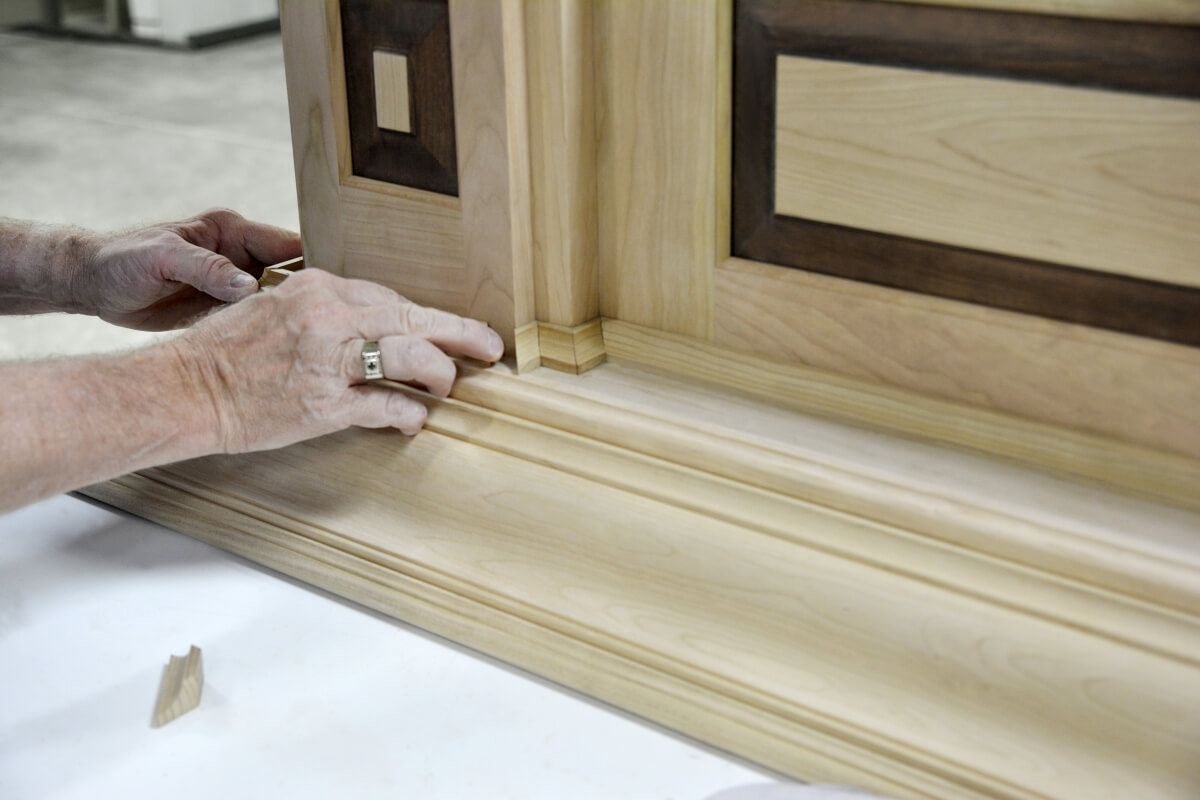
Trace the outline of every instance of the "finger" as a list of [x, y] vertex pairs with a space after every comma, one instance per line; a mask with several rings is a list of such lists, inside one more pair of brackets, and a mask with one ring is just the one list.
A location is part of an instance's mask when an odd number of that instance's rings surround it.
[[241, 219], [241, 242], [244, 249], [255, 262], [255, 266], [272, 264], [298, 257], [302, 254], [301, 238], [298, 233], [262, 223]]
[[210, 249], [224, 256], [240, 267], [257, 275], [264, 266], [301, 256], [301, 236], [297, 233], [262, 223], [252, 221], [229, 209], [210, 209], [192, 220], [178, 226], [181, 235], [193, 243]]
[[394, 427], [409, 435], [415, 435], [423, 426], [427, 417], [427, 408], [420, 402], [397, 391], [389, 391], [367, 386], [350, 387], [351, 400], [347, 410], [347, 420], [348, 424], [371, 428]]
[[170, 248], [164, 257], [163, 276], [191, 286], [206, 294], [225, 302], [232, 302], [257, 292], [257, 281], [253, 276], [237, 268], [228, 258], [205, 248], [183, 242]]
[[[457, 368], [453, 361], [435, 345], [420, 337], [402, 336], [391, 336], [378, 339], [381, 357], [381, 365], [386, 378], [402, 382], [419, 384], [436, 396], [444, 397], [449, 394], [457, 374]], [[357, 341], [351, 343], [346, 361], [351, 382], [365, 381], [363, 362], [361, 353], [363, 342]]]
[[365, 339], [381, 340], [386, 336], [400, 334], [425, 338], [446, 351], [465, 355], [484, 361], [496, 361], [503, 355], [504, 345], [500, 336], [483, 322], [465, 318], [446, 312], [406, 302], [369, 307], [357, 321], [359, 333]]

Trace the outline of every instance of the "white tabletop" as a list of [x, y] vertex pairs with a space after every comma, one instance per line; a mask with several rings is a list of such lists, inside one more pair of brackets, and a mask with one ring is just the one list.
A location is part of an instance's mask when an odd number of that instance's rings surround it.
[[[764, 773], [607, 707], [462, 648], [288, 579], [165, 528], [70, 496], [60, 496], [0, 518], [0, 798], [254, 797], [569, 798], [669, 798], [699, 800], [728, 787], [770, 780]], [[192, 643], [202, 648], [205, 684], [199, 707], [158, 730], [149, 724], [167, 656], [184, 654]]]

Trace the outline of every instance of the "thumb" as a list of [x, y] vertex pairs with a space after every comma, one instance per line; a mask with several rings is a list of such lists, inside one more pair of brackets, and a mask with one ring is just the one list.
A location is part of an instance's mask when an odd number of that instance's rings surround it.
[[255, 293], [258, 289], [258, 282], [252, 275], [238, 268], [228, 259], [207, 249], [181, 241], [168, 256], [164, 271], [164, 277], [187, 284], [217, 299], [227, 302], [233, 302]]

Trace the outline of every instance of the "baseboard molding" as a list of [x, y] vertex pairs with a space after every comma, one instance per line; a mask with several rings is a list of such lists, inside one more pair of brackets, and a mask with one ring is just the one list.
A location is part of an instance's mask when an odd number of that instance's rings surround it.
[[[771, 408], [756, 409], [742, 398], [604, 365], [564, 389], [542, 374], [466, 368], [451, 399], [433, 403], [426, 432], [411, 440], [391, 432], [354, 430], [269, 453], [214, 457], [147, 471], [87, 489], [85, 493], [486, 652], [796, 777], [851, 783], [901, 798], [1192, 797], [1200, 786], [1200, 734], [1189, 711], [1200, 703], [1200, 516], [1018, 471], [1013, 466], [897, 440], [895, 467], [870, 454], [894, 447], [879, 434], [849, 433], [840, 452], [783, 430], [778, 441], [753, 429], [749, 415], [774, 425]], [[704, 405], [710, 418], [686, 412], [690, 402]]]
[[618, 320], [603, 319], [603, 331], [606, 355], [616, 361], [643, 365], [671, 374], [717, 384], [808, 414], [815, 414], [958, 448], [966, 448], [1010, 459], [1051, 473], [1092, 480], [1111, 487], [1200, 511], [1200, 460], [1090, 433], [1025, 419], [1013, 415], [886, 386], [800, 364], [789, 364]]

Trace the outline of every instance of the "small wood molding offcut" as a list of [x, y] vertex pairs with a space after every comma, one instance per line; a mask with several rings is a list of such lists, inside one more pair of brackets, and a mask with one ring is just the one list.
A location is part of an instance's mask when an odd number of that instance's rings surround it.
[[1200, 289], [1186, 287], [777, 214], [775, 204], [776, 67], [780, 54], [977, 75], [1193, 99], [1200, 98], [1200, 27], [1061, 17], [1042, 14], [860, 0], [737, 0], [735, 7], [733, 103], [732, 253], [736, 256], [923, 293], [1190, 345], [1200, 345]]
[[[458, 195], [458, 182], [448, 0], [340, 0], [340, 16], [345, 68], [345, 86], [352, 168], [354, 175], [448, 195]], [[406, 58], [405, 119], [410, 133], [388, 128], [377, 118], [376, 53]], [[395, 119], [383, 123], [396, 125]]]
[[[854, 457], [862, 442], [842, 448], [763, 436], [773, 412], [732, 395], [606, 364], [585, 383], [619, 394], [593, 394], [564, 376], [465, 367], [451, 399], [433, 402], [426, 430], [411, 440], [393, 432], [352, 430], [278, 451], [208, 458], [143, 472], [87, 489], [86, 493], [526, 668], [801, 779], [850, 783], [896, 798], [1195, 797], [1200, 741], [1184, 709], [1200, 706], [1200, 563], [1195, 514], [1110, 496], [954, 453], [900, 453], [890, 468]], [[1005, 500], [986, 487], [1026, 487]]]
[[153, 727], [161, 727], [196, 707], [200, 701], [204, 681], [201, 650], [192, 644], [186, 656], [170, 656], [168, 664], [165, 668], [153, 720]]
[[598, 318], [589, 322], [570, 327], [543, 322], [537, 322], [539, 348], [542, 365], [556, 370], [577, 374], [585, 372], [604, 362], [606, 357], [601, 322]]

